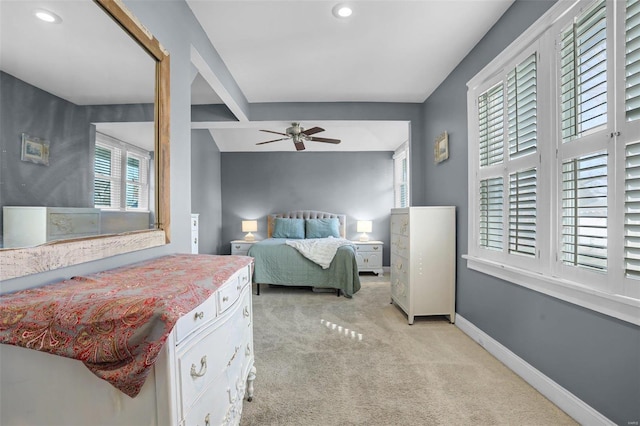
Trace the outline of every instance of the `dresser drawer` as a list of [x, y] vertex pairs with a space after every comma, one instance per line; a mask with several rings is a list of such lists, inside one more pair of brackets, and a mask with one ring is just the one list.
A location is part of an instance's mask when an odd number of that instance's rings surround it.
[[[230, 401], [230, 389], [227, 377], [223, 375], [215, 380], [206, 390], [206, 392], [196, 401], [192, 410], [183, 417], [183, 422], [179, 425], [184, 426], [214, 426], [232, 424], [238, 424], [238, 421], [234, 422], [230, 422], [234, 407]], [[239, 413], [237, 419], [239, 421]]]
[[409, 237], [401, 235], [391, 235], [391, 253], [404, 257], [408, 259], [409, 257]]
[[51, 239], [98, 235], [100, 232], [100, 211], [96, 209], [76, 209], [77, 211], [70, 209], [58, 209], [49, 213], [48, 220], [48, 237]]
[[382, 245], [380, 244], [364, 244], [358, 243], [360, 244], [356, 244], [356, 251], [366, 253], [370, 252], [377, 253], [382, 253]]
[[251, 266], [247, 266], [247, 267], [243, 269], [238, 272], [238, 280], [240, 285], [242, 289], [251, 283]]
[[394, 234], [409, 236], [409, 218], [408, 214], [391, 214], [391, 233]]
[[252, 242], [233, 241], [231, 244], [231, 254], [234, 255], [247, 255], [248, 251], [252, 245], [254, 243]]
[[409, 285], [407, 281], [403, 280], [401, 276], [395, 276], [391, 278], [391, 291], [392, 299], [402, 307], [405, 309], [408, 309], [409, 294]]
[[249, 268], [244, 268], [235, 275], [217, 291], [218, 299], [218, 311], [221, 313], [231, 307], [238, 298], [242, 290], [250, 281], [249, 272]]
[[214, 294], [196, 308], [180, 318], [177, 322], [175, 327], [176, 337], [176, 344], [182, 343], [183, 339], [199, 328], [216, 318], [217, 314], [216, 302], [218, 297]]
[[391, 279], [391, 287], [392, 297], [397, 300], [401, 301], [404, 305], [408, 301], [409, 285], [409, 269], [410, 271], [409, 259], [395, 255], [391, 255], [391, 269], [390, 273]]
[[190, 411], [190, 408], [201, 393], [217, 378], [223, 374], [230, 358], [234, 356], [237, 346], [233, 347], [232, 336], [232, 330], [224, 324], [215, 324], [213, 330], [205, 330], [206, 335], [200, 339], [178, 358], [179, 379], [181, 391], [181, 403], [183, 416]]

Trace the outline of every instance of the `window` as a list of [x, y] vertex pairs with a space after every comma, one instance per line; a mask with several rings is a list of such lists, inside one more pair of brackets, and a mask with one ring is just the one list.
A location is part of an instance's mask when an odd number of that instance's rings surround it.
[[489, 249], [501, 251], [503, 247], [503, 179], [501, 178], [485, 179], [480, 182], [480, 246]]
[[409, 174], [408, 151], [408, 144], [406, 141], [394, 154], [393, 158], [394, 162], [394, 206], [397, 208], [409, 207]]
[[138, 148], [97, 132], [96, 137], [94, 164], [95, 177], [94, 182], [94, 203], [96, 208], [115, 210], [140, 211], [148, 211], [149, 189], [149, 154]]
[[640, 325], [640, 0], [613, 1], [597, 0], [578, 0], [570, 2], [560, 2], [468, 83], [469, 161], [469, 253], [466, 257], [469, 267]]

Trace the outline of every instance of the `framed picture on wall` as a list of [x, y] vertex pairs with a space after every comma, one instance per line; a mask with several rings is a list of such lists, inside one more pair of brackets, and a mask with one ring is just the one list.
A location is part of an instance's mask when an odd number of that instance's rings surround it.
[[436, 164], [448, 159], [449, 155], [448, 146], [448, 135], [446, 131], [436, 138], [435, 142], [434, 151], [434, 159]]
[[44, 139], [32, 136], [22, 132], [22, 141], [21, 160], [47, 166], [49, 165], [49, 141]]

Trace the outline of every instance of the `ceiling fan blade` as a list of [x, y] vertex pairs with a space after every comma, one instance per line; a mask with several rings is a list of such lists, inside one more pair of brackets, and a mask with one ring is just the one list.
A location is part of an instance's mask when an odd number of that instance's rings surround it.
[[256, 143], [256, 145], [260, 145], [275, 142], [289, 139], [288, 137], [286, 138], [284, 138], [272, 140]]
[[295, 147], [297, 151], [300, 151], [305, 150], [305, 147], [302, 141], [298, 142], [294, 142]]
[[323, 142], [328, 143], [337, 144], [341, 143], [341, 140], [328, 138], [316, 137], [309, 137], [308, 140], [316, 142]]
[[268, 130], [262, 130], [262, 129], [259, 131], [266, 132], [280, 135], [287, 136], [289, 136], [285, 133], [284, 133]]
[[326, 130], [319, 127], [313, 127], [313, 128], [305, 130], [302, 132], [300, 132], [308, 136], [321, 132], [325, 131]]

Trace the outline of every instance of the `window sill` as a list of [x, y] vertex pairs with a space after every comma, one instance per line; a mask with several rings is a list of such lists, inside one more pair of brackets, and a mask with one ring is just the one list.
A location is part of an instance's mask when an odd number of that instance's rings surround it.
[[640, 326], [640, 300], [618, 295], [606, 293], [586, 287], [574, 282], [544, 275], [481, 258], [468, 255], [461, 256], [467, 260], [467, 268], [478, 271], [533, 290], [621, 320]]

